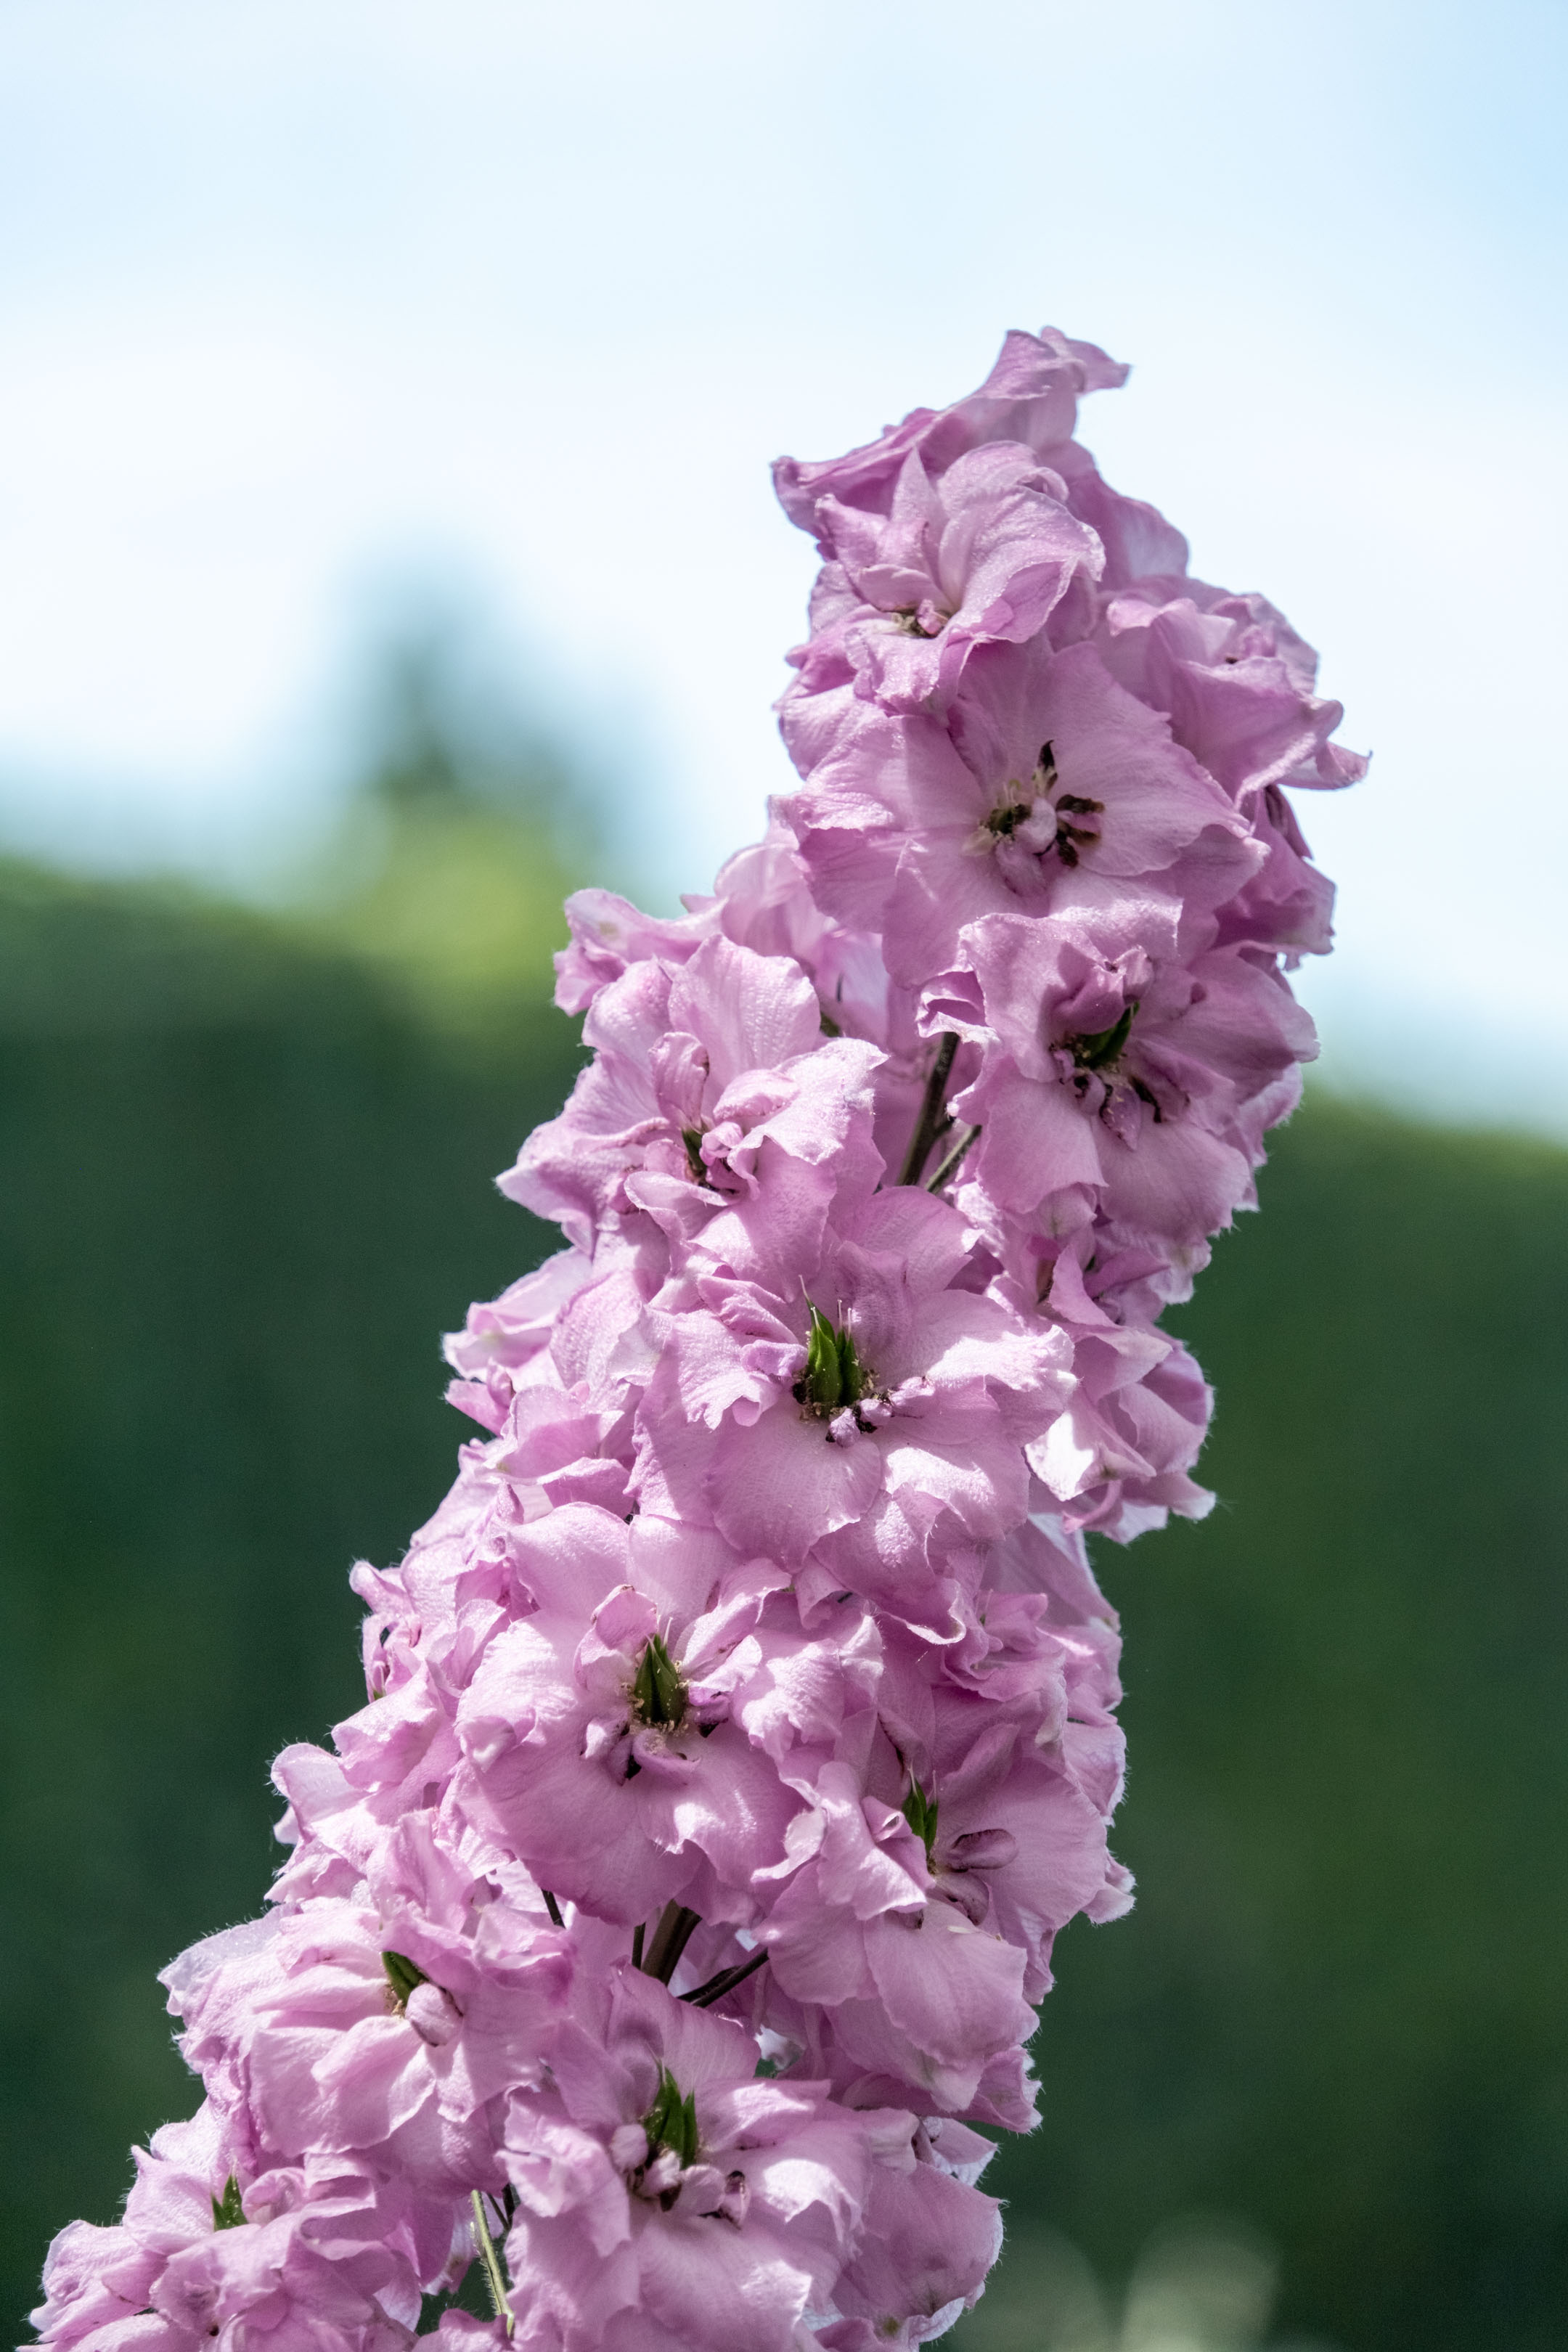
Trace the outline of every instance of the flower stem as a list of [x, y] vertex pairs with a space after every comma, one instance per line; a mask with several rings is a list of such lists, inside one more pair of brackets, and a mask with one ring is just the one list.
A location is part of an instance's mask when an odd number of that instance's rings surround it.
[[703, 2007], [710, 2006], [734, 1990], [764, 1963], [768, 1957], [768, 1950], [763, 1947], [749, 1955], [745, 1961], [721, 1970], [701, 1986], [680, 1997], [683, 2000], [692, 2005]]
[[965, 1129], [959, 1142], [949, 1150], [926, 1185], [926, 1189], [933, 1193], [942, 1191], [956, 1173], [964, 1158], [981, 1132], [979, 1124]]
[[671, 1900], [666, 1906], [654, 1931], [642, 1964], [644, 1970], [668, 1984], [690, 1937], [700, 1923], [699, 1915]]
[[489, 2230], [481, 2191], [476, 2189], [471, 2193], [476, 2247], [485, 2273], [487, 2285], [496, 2318], [504, 2320], [508, 2336], [513, 2334], [515, 2322], [507, 2302], [507, 2284]]
[[955, 1033], [946, 1033], [941, 1038], [926, 1085], [920, 1114], [898, 1181], [900, 1185], [917, 1184], [940, 1128], [944, 1107], [946, 1088], [959, 1041]]

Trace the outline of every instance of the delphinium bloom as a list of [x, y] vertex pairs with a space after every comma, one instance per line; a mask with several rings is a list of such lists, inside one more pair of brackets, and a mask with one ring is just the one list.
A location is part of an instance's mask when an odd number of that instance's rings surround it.
[[[1313, 1036], [1285, 975], [1328, 943], [1329, 900], [1286, 794], [1352, 780], [1309, 650], [1268, 604], [1192, 580], [1179, 534], [1105, 483], [1074, 434], [1079, 396], [1122, 379], [1103, 352], [1053, 333], [1011, 336], [981, 391], [828, 464], [780, 466], [780, 497], [824, 558], [782, 723], [801, 782], [708, 896], [659, 920], [602, 891], [574, 899], [558, 992], [593, 1054], [564, 1111], [528, 1140], [502, 1189], [562, 1229], [565, 1245], [450, 1339], [454, 1400], [478, 1425], [448, 1496], [396, 1569], [359, 1568], [368, 1699], [332, 1740], [278, 1759], [288, 1854], [265, 1919], [194, 1948], [165, 1976], [205, 2105], [153, 2138], [120, 2224], [68, 2228], [49, 2255], [43, 2339], [95, 2352], [401, 2352], [417, 2335], [557, 2352], [860, 2352], [937, 2336], [979, 2294], [1001, 2238], [981, 2126], [1029, 2129], [1035, 2095], [1026, 2047], [1062, 1926], [1125, 1911], [1131, 1887], [1106, 1843], [1121, 1781], [1116, 1621], [1089, 1569], [1086, 1530], [1121, 1540], [1209, 1501], [1191, 1475], [1209, 1412], [1202, 1373], [1160, 1323], [1252, 1189], [1266, 1131], [1292, 1108]], [[440, 2305], [475, 2272], [495, 2316]]]

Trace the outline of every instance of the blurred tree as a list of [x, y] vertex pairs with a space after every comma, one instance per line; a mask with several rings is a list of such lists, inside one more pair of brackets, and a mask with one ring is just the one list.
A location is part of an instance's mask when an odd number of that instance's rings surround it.
[[298, 910], [331, 942], [372, 962], [398, 987], [412, 992], [425, 1017], [449, 1030], [488, 1032], [512, 1021], [519, 1006], [550, 992], [552, 951], [565, 941], [562, 899], [604, 862], [595, 842], [592, 804], [582, 773], [486, 674], [471, 622], [433, 606], [396, 631], [370, 666], [353, 778], [342, 819], [301, 879]]

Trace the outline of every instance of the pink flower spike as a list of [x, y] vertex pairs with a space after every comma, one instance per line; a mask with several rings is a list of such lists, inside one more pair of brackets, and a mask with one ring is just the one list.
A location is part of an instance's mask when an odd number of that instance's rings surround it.
[[[1332, 887], [1314, 866], [1289, 794], [1354, 780], [1310, 650], [1268, 601], [1193, 580], [1184, 539], [1152, 509], [1111, 488], [1075, 435], [1079, 398], [1126, 377], [1101, 350], [1049, 330], [1011, 334], [979, 389], [826, 463], [780, 463], [778, 495], [823, 557], [780, 723], [799, 779], [757, 841], [671, 919], [596, 888], [569, 900], [556, 1002], [583, 1019], [587, 1061], [563, 1111], [526, 1139], [500, 1190], [562, 1229], [565, 1247], [470, 1313], [446, 1346], [468, 1432], [449, 1493], [394, 1568], [359, 1566], [365, 1705], [275, 1762], [286, 1853], [266, 1916], [195, 1945], [163, 1973], [203, 2106], [153, 2136], [119, 2223], [67, 2228], [48, 2253], [41, 2342], [95, 2352], [878, 2352], [936, 2339], [976, 2300], [1000, 2244], [999, 2207], [977, 2185], [995, 2131], [1033, 2126], [1029, 2044], [1063, 1925], [1117, 1918], [1133, 1892], [1108, 1842], [1123, 1783], [1119, 1629], [1085, 1549], [1209, 1507], [1194, 1473], [1213, 1401], [1197, 1364], [1163, 1324], [1238, 1210], [1316, 1045], [1287, 975], [1330, 943]], [[429, 2308], [484, 2283], [493, 2316]]]

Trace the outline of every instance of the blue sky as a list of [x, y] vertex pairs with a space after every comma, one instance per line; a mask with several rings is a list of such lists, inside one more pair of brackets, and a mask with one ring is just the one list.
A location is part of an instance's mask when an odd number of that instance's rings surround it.
[[811, 551], [773, 507], [765, 466], [779, 449], [823, 456], [979, 379], [1005, 326], [1051, 320], [1135, 362], [1131, 386], [1087, 405], [1083, 433], [1120, 486], [1157, 500], [1188, 532], [1204, 575], [1270, 593], [1317, 644], [1373, 777], [1304, 820], [1342, 894], [1340, 953], [1306, 984], [1338, 1072], [1454, 1111], [1568, 1128], [1568, 784], [1559, 716], [1565, 528], [1563, 110], [1568, 14], [1560, 0], [1342, 5], [901, 0], [694, 0], [564, 6], [470, 0], [0, 0], [0, 809], [11, 835], [95, 860], [148, 856], [232, 868], [262, 856], [330, 786], [343, 677], [401, 583], [436, 578], [480, 604], [545, 702], [584, 730], [671, 888], [701, 886], [787, 778], [769, 713], [808, 583]]

